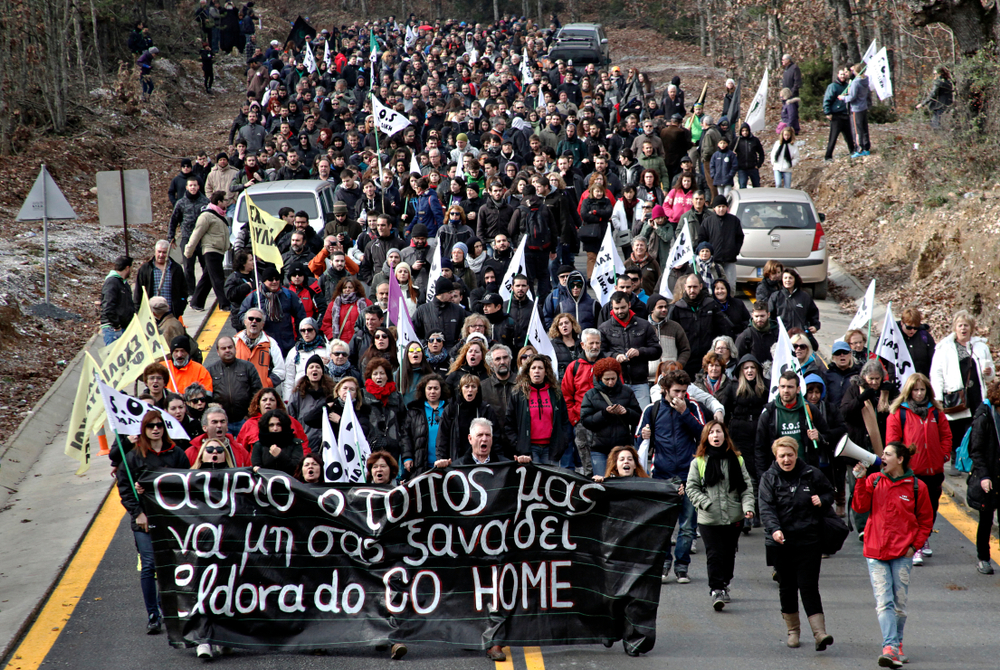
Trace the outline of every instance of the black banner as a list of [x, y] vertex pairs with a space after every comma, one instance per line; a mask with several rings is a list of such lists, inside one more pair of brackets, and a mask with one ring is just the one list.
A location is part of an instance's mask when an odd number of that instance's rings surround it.
[[145, 477], [143, 503], [150, 519], [162, 602], [171, 644], [183, 646], [204, 642], [258, 649], [315, 649], [381, 642], [446, 642], [468, 647], [574, 644], [623, 639], [640, 652], [653, 648], [664, 553], [680, 508], [675, 486], [657, 480], [636, 477], [599, 484], [563, 469], [505, 463], [492, 466], [434, 470], [394, 488], [351, 485], [308, 486], [276, 471], [222, 470], [165, 470]]

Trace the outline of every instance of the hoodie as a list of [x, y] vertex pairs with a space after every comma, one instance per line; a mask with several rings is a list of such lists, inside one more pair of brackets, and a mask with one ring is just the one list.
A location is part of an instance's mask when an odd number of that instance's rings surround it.
[[[571, 313], [576, 319], [582, 329], [597, 327], [597, 302], [587, 293], [584, 275], [580, 272], [575, 270], [570, 274], [565, 292], [559, 303], [559, 312]], [[583, 284], [583, 290], [578, 298], [574, 298], [570, 291], [570, 286], [576, 282]]]
[[869, 107], [870, 87], [870, 83], [867, 76], [863, 74], [855, 77], [849, 86], [844, 100], [848, 105], [850, 113], [855, 113], [867, 111]]
[[[759, 139], [755, 136], [747, 123], [743, 123], [740, 128], [740, 132], [736, 138], [735, 145], [731, 148], [737, 157], [737, 163], [738, 169], [743, 171], [755, 169], [759, 169], [763, 165], [765, 158], [765, 153]], [[748, 130], [748, 136], [743, 136], [742, 132], [744, 128]]]

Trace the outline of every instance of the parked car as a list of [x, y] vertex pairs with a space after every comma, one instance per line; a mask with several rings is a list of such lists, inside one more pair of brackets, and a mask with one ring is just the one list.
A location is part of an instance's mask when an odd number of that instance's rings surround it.
[[[576, 57], [562, 53], [557, 54], [557, 58], [568, 60], [573, 59], [574, 67], [581, 71], [583, 66], [592, 62], [598, 67], [606, 67], [611, 65], [611, 56], [610, 43], [601, 24], [595, 23], [573, 23], [563, 26], [557, 33], [555, 42], [551, 51], [560, 50], [575, 51], [579, 52]], [[599, 51], [600, 55], [595, 61], [593, 56], [594, 50]]]
[[740, 219], [745, 236], [741, 252], [737, 259], [737, 281], [756, 282], [761, 280], [763, 267], [767, 261], [773, 259], [797, 270], [805, 286], [817, 300], [825, 299], [828, 291], [828, 274], [829, 258], [823, 226], [825, 215], [817, 212], [809, 195], [801, 190], [769, 188], [733, 189], [730, 198], [730, 211]]
[[231, 239], [234, 244], [241, 229], [246, 225], [247, 219], [246, 195], [248, 192], [256, 205], [273, 216], [277, 216], [280, 209], [287, 206], [297, 211], [305, 211], [309, 216], [310, 224], [318, 234], [322, 234], [327, 221], [333, 217], [334, 191], [334, 184], [321, 180], [284, 180], [254, 185], [240, 193], [236, 205], [236, 210], [231, 232]]

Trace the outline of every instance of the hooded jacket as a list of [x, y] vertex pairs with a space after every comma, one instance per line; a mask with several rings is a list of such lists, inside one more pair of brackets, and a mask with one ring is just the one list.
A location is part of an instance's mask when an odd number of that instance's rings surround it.
[[601, 351], [602, 357], [616, 357], [634, 348], [638, 350], [639, 355], [622, 363], [622, 383], [629, 385], [645, 384], [648, 376], [648, 362], [659, 358], [662, 350], [657, 333], [646, 319], [637, 316], [631, 310], [626, 320], [621, 321], [612, 313], [610, 318], [597, 328], [602, 334]]
[[101, 325], [108, 325], [114, 330], [123, 330], [127, 328], [135, 314], [135, 306], [130, 288], [126, 280], [117, 271], [112, 270], [107, 275], [101, 291], [101, 308], [100, 313]]
[[[888, 561], [903, 557], [911, 547], [916, 551], [922, 548], [932, 532], [934, 514], [926, 484], [915, 477], [913, 470], [908, 470], [898, 478], [893, 478], [881, 472], [871, 474], [856, 483], [852, 500], [852, 509], [859, 514], [870, 513], [865, 530], [863, 554], [867, 558]], [[916, 501], [912, 500], [916, 490]]]
[[713, 184], [717, 186], [732, 186], [738, 169], [738, 158], [731, 148], [727, 147], [726, 151], [718, 150], [711, 156], [709, 164], [709, 171], [713, 180]]
[[[610, 389], [598, 380], [593, 387], [585, 395], [580, 406], [580, 419], [584, 426], [593, 433], [595, 442], [591, 446], [591, 450], [607, 455], [615, 446], [630, 444], [634, 438], [635, 429], [641, 417], [642, 411], [634, 392], [620, 380]], [[613, 404], [618, 404], [626, 409], [626, 413], [622, 415], [610, 413], [607, 408]]]
[[[732, 149], [737, 157], [737, 161], [738, 169], [744, 171], [749, 170], [758, 169], [763, 165], [765, 158], [765, 153], [759, 138], [754, 135], [748, 124], [744, 122], [741, 126]], [[748, 131], [749, 135], [743, 136], [742, 131], [745, 127]]]
[[926, 416], [922, 417], [915, 411], [910, 408], [910, 401], [906, 401], [887, 418], [886, 442], [900, 441], [908, 445], [916, 445], [917, 449], [909, 464], [914, 473], [920, 476], [929, 476], [942, 474], [953, 447], [951, 430], [944, 414], [932, 405], [927, 406]]
[[867, 111], [869, 107], [870, 89], [870, 83], [867, 75], [861, 74], [853, 78], [848, 88], [844, 102], [847, 102], [850, 113], [858, 113]]
[[653, 471], [650, 476], [657, 479], [686, 478], [700, 438], [704, 425], [711, 416], [704, 406], [688, 397], [686, 410], [682, 414], [674, 409], [663, 399], [651, 405], [644, 412], [637, 431], [634, 446], [638, 450], [642, 443], [641, 430], [648, 424], [651, 428], [649, 449], [653, 456]]
[[597, 328], [597, 314], [599, 310], [599, 304], [587, 293], [584, 277], [581, 272], [575, 270], [571, 273], [567, 284], [567, 288], [574, 282], [583, 283], [584, 289], [577, 298], [574, 298], [568, 288], [559, 302], [559, 311], [573, 315], [582, 329]]
[[495, 427], [493, 450], [505, 451], [504, 436], [500, 430], [501, 422], [496, 409], [484, 400], [482, 389], [478, 390], [477, 395], [471, 403], [464, 400], [459, 389], [447, 403], [442, 413], [439, 428], [437, 433], [436, 458], [448, 458], [455, 461], [471, 451], [469, 439], [471, 421], [476, 418], [486, 418]]

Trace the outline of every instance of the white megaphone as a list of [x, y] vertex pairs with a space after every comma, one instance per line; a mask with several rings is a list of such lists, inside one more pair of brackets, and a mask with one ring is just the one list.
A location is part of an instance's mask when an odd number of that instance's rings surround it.
[[870, 467], [875, 461], [877, 457], [875, 454], [870, 452], [854, 443], [849, 439], [848, 435], [844, 435], [837, 444], [834, 454], [837, 457], [843, 456], [854, 459], [864, 464], [866, 468]]

